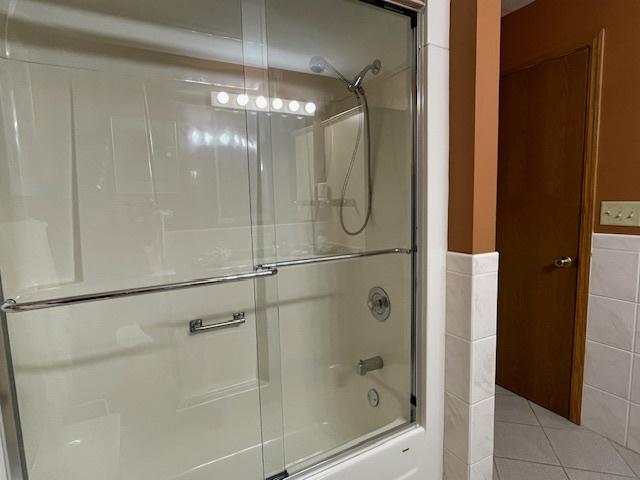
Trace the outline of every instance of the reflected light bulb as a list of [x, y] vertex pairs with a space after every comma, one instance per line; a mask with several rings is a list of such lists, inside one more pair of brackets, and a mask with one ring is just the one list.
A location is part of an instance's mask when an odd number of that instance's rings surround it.
[[263, 96], [258, 96], [255, 101], [256, 106], [261, 109], [265, 109], [267, 107], [268, 103], [265, 97]]
[[283, 108], [283, 100], [282, 100], [278, 98], [274, 98], [272, 102], [272, 106], [275, 110], [279, 110]]
[[237, 104], [241, 106], [245, 106], [248, 104], [249, 100], [249, 98], [247, 94], [241, 94], [237, 96], [236, 100]]
[[299, 102], [295, 100], [294, 100], [289, 103], [289, 110], [293, 112], [297, 112], [299, 110], [300, 106]]
[[219, 138], [220, 142], [224, 145], [228, 145], [230, 143], [231, 139], [231, 138], [230, 134], [225, 132], [226, 133], [221, 134]]
[[229, 95], [225, 92], [223, 91], [218, 93], [216, 98], [219, 103], [225, 105], [229, 102]]
[[307, 102], [305, 106], [305, 110], [308, 114], [312, 114], [315, 113], [316, 109], [317, 108], [315, 103], [313, 102]]

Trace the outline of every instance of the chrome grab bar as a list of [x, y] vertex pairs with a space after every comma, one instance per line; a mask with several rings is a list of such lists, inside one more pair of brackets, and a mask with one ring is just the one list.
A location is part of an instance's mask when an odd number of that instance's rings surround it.
[[283, 267], [320, 263], [390, 254], [411, 254], [415, 250], [404, 248], [394, 248], [392, 249], [378, 250], [336, 255], [299, 259], [258, 265], [254, 271], [215, 277], [172, 283], [95, 293], [26, 302], [19, 302], [14, 299], [8, 299], [0, 306], [0, 310], [6, 313], [15, 313], [111, 299], [192, 288], [197, 287], [236, 282], [256, 278], [271, 276], [278, 273], [278, 268]]
[[143, 287], [109, 291], [100, 293], [88, 294], [25, 302], [18, 302], [13, 299], [9, 299], [4, 302], [0, 308], [3, 312], [10, 313], [22, 312], [89, 302], [147, 294], [165, 292], [204, 286], [231, 283], [256, 278], [269, 276], [277, 274], [277, 269], [272, 268], [268, 269], [259, 269], [255, 271], [201, 279]]
[[232, 320], [229, 320], [207, 325], [203, 325], [203, 320], [199, 319], [191, 320], [189, 323], [189, 330], [191, 334], [201, 333], [206, 331], [213, 330], [230, 327], [236, 327], [246, 322], [245, 312], [239, 312], [233, 314]]
[[328, 256], [314, 257], [270, 263], [261, 264], [256, 267], [266, 269], [311, 264], [329, 262], [333, 261], [344, 260], [390, 254], [409, 254], [413, 253], [413, 249], [401, 248], [394, 248], [390, 249], [378, 250]]

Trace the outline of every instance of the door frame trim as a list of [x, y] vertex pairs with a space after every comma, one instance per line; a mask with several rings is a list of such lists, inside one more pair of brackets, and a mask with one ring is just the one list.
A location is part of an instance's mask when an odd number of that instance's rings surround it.
[[589, 48], [589, 64], [587, 108], [582, 196], [579, 249], [577, 266], [578, 270], [574, 327], [574, 333], [569, 418], [573, 423], [581, 424], [581, 418], [587, 326], [592, 238], [595, 222], [596, 200], [595, 194], [598, 158], [603, 69], [605, 32], [603, 28], [587, 47]]
[[603, 70], [605, 29], [601, 29], [596, 36], [589, 41], [563, 45], [525, 62], [501, 71], [501, 76], [528, 68], [550, 60], [569, 55], [585, 48], [589, 50], [588, 78], [583, 167], [582, 197], [580, 215], [579, 248], [577, 262], [577, 281], [571, 373], [569, 407], [569, 420], [579, 425], [581, 421], [581, 414], [584, 374], [591, 255], [592, 237], [595, 221], [596, 201], [595, 190], [598, 159]]

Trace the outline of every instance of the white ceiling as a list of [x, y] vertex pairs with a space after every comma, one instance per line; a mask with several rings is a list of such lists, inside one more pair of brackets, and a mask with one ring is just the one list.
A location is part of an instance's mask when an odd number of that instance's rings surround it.
[[502, 0], [502, 17], [525, 6], [533, 2], [535, 0]]

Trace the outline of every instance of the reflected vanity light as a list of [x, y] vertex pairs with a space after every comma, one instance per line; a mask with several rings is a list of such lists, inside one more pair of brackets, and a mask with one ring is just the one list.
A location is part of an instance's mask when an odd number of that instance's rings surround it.
[[249, 100], [249, 98], [247, 94], [241, 94], [237, 96], [236, 101], [239, 106], [245, 106], [248, 104]]
[[253, 113], [257, 111], [275, 112], [279, 112], [284, 115], [292, 113], [297, 115], [308, 116], [314, 116], [317, 109], [316, 104], [311, 101], [292, 99], [287, 99], [276, 97], [266, 97], [262, 95], [254, 96], [245, 92], [237, 94], [231, 93], [224, 91], [211, 91], [211, 105], [215, 107], [221, 107], [234, 110], [246, 110]]
[[223, 91], [218, 93], [217, 94], [216, 99], [218, 103], [224, 105], [228, 104], [230, 99], [229, 94]]
[[300, 105], [298, 101], [294, 100], [292, 100], [291, 102], [290, 100], [288, 107], [290, 111], [295, 113], [296, 112], [300, 109]]
[[268, 102], [266, 98], [263, 96], [258, 96], [255, 101], [255, 103], [256, 107], [260, 109], [264, 109], [268, 106]]
[[226, 133], [221, 134], [219, 138], [220, 143], [223, 145], [227, 145], [230, 143], [231, 139], [231, 138], [230, 134], [225, 132]]

